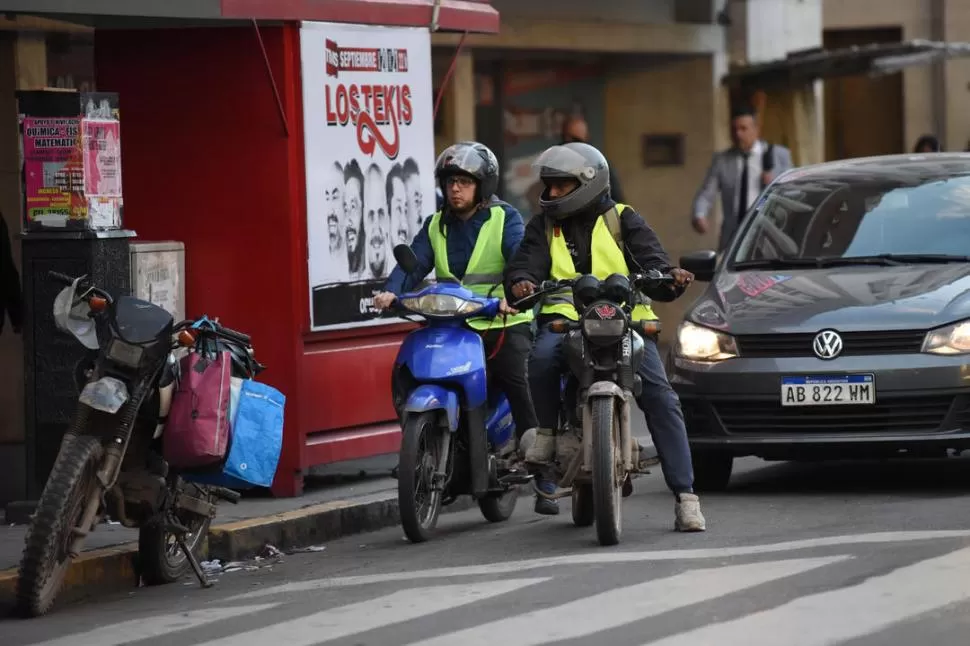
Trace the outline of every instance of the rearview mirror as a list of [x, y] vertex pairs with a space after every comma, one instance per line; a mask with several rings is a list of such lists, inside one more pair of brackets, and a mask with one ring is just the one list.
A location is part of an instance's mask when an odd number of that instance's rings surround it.
[[398, 264], [406, 273], [411, 274], [416, 272], [418, 268], [418, 259], [409, 245], [400, 244], [393, 247], [393, 255]]
[[682, 256], [679, 262], [681, 268], [692, 273], [698, 281], [709, 282], [713, 279], [717, 261], [717, 255], [715, 251], [711, 250], [701, 250]]

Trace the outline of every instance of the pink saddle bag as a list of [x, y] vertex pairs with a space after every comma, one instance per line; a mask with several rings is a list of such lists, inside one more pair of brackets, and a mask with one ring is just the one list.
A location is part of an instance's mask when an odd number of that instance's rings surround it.
[[230, 435], [230, 383], [231, 359], [228, 351], [220, 351], [213, 356], [191, 352], [180, 360], [180, 375], [173, 397], [162, 440], [164, 458], [174, 469], [187, 469], [208, 466], [222, 461], [227, 453]]

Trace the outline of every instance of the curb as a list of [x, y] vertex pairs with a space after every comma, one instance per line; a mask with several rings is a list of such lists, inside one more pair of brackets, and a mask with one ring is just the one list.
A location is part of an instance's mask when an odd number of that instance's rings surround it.
[[[254, 557], [267, 542], [283, 551], [315, 544], [346, 536], [378, 530], [400, 524], [399, 508], [396, 494], [380, 493], [344, 501], [335, 501], [308, 506], [297, 510], [213, 526], [208, 533], [205, 560], [218, 559], [224, 562], [244, 560]], [[139, 584], [137, 557], [137, 542], [84, 552], [70, 565], [56, 605], [88, 597], [95, 593], [104, 593], [137, 588]], [[18, 576], [15, 568], [0, 571], [0, 609], [14, 603]], [[463, 496], [442, 510], [443, 515], [472, 509], [478, 504], [468, 496]]]

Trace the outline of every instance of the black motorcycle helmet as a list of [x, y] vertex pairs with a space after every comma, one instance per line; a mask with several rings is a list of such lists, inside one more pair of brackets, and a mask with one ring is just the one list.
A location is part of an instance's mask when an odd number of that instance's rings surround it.
[[489, 199], [497, 192], [499, 177], [499, 166], [496, 156], [488, 147], [480, 143], [472, 141], [465, 141], [454, 144], [443, 151], [436, 161], [434, 174], [443, 196], [447, 196], [447, 181], [450, 176], [460, 174], [472, 177], [477, 183], [475, 198], [476, 203], [481, 203]]
[[[585, 211], [608, 195], [610, 190], [609, 167], [605, 156], [596, 148], [586, 143], [573, 142], [550, 147], [537, 158], [533, 165], [545, 187], [539, 199], [539, 204], [543, 214], [555, 220], [561, 220]], [[547, 181], [562, 179], [574, 180], [579, 184], [572, 192], [555, 199], [550, 199]]]

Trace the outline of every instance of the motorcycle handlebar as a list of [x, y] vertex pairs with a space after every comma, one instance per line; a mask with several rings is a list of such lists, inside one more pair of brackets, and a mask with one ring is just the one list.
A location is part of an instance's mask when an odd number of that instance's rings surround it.
[[51, 270], [47, 275], [55, 281], [60, 283], [65, 286], [72, 286], [74, 282], [74, 279], [67, 275], [62, 273]]
[[[57, 271], [49, 270], [47, 275], [56, 282], [68, 287], [74, 286], [75, 278]], [[105, 291], [91, 284], [86, 280], [82, 280], [81, 285], [90, 290], [89, 294], [92, 293], [106, 300], [109, 304], [114, 302], [111, 295]]]
[[[512, 303], [511, 306], [521, 310], [520, 306], [530, 302], [547, 293], [561, 289], [573, 286], [577, 279], [564, 279], [560, 280], [545, 280], [529, 295]], [[645, 287], [655, 287], [659, 285], [675, 285], [676, 279], [671, 275], [657, 272], [652, 274], [630, 274], [628, 277], [632, 286], [637, 289]]]

